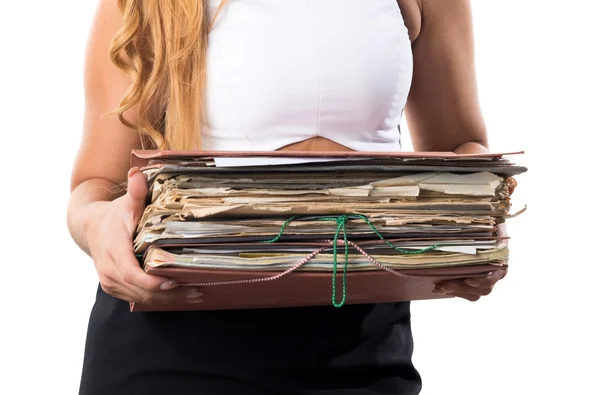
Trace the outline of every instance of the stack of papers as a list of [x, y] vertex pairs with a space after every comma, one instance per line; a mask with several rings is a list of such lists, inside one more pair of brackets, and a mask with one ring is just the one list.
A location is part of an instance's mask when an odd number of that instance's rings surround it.
[[201, 153], [169, 153], [161, 155], [148, 155], [142, 169], [149, 182], [148, 205], [139, 223], [134, 240], [134, 249], [145, 269], [182, 268], [193, 270], [256, 272], [275, 278], [277, 273], [291, 274], [304, 272], [329, 274], [388, 270], [405, 274], [414, 269], [430, 269], [454, 267], [487, 264], [505, 265], [508, 259], [507, 238], [498, 234], [497, 226], [512, 214], [511, 195], [516, 185], [515, 177], [527, 170], [499, 154], [475, 156], [406, 154], [341, 156], [334, 155], [309, 158], [279, 153], [276, 157], [249, 155], [236, 157], [232, 154], [220, 156]]

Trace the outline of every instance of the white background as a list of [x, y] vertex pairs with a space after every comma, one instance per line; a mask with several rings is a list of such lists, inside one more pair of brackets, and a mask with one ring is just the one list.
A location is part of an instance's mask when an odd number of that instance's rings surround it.
[[[414, 360], [424, 379], [424, 394], [600, 394], [598, 379], [598, 265], [599, 222], [598, 185], [600, 78], [598, 3], [591, 0], [478, 0], [473, 2], [480, 98], [488, 126], [492, 151], [526, 150], [522, 160], [531, 170], [519, 179], [515, 204], [528, 204], [528, 212], [509, 222], [512, 252], [510, 274], [491, 295], [476, 303], [457, 300], [413, 303]], [[1, 198], [2, 215], [0, 308], [0, 394], [77, 393], [88, 317], [96, 289], [96, 277], [91, 260], [81, 253], [71, 241], [65, 223], [71, 165], [79, 143], [82, 120], [82, 65], [84, 48], [96, 1], [89, 0], [1, 1], [0, 6], [0, 84], [3, 184]], [[411, 147], [405, 134], [405, 147]]]

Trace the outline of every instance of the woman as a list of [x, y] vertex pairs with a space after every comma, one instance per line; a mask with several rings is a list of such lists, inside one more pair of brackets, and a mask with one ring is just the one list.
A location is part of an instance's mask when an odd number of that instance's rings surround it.
[[[486, 152], [487, 138], [477, 99], [474, 72], [469, 0], [231, 0], [221, 5], [219, 0], [157, 0], [151, 1], [101, 0], [90, 37], [85, 72], [86, 103], [84, 136], [73, 172], [68, 221], [75, 242], [93, 258], [100, 280], [96, 302], [91, 314], [80, 391], [82, 395], [156, 394], [419, 394], [421, 379], [411, 362], [412, 344], [409, 303], [267, 310], [172, 313], [129, 313], [128, 301], [167, 303], [176, 299], [202, 304], [201, 291], [173, 285], [168, 279], [144, 274], [132, 254], [131, 239], [134, 226], [144, 208], [145, 180], [139, 169], [128, 169], [130, 151], [135, 148], [237, 150], [400, 150], [399, 124], [405, 110], [415, 150]], [[440, 285], [437, 290], [473, 301], [490, 292], [498, 277], [472, 282], [452, 281]], [[126, 179], [127, 193], [115, 193]]]

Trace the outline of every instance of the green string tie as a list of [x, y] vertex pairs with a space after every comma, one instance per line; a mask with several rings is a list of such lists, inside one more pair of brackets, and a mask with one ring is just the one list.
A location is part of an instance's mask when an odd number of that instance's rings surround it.
[[[339, 308], [343, 306], [346, 300], [347, 280], [347, 272], [349, 255], [348, 253], [349, 247], [346, 229], [346, 223], [348, 219], [361, 219], [365, 221], [377, 236], [389, 246], [396, 251], [405, 254], [419, 254], [433, 250], [442, 244], [437, 244], [418, 250], [407, 250], [395, 246], [381, 235], [374, 225], [366, 216], [359, 214], [351, 215], [329, 216], [317, 217], [309, 217], [301, 218], [293, 216], [288, 219], [283, 223], [277, 236], [270, 240], [261, 241], [265, 243], [274, 243], [279, 241], [288, 225], [295, 220], [307, 220], [334, 221], [337, 225], [333, 241], [333, 264], [332, 287], [332, 303], [334, 307]], [[338, 266], [337, 255], [338, 240], [340, 232], [343, 232], [345, 260], [343, 271], [342, 299], [338, 304], [337, 299], [337, 274]]]

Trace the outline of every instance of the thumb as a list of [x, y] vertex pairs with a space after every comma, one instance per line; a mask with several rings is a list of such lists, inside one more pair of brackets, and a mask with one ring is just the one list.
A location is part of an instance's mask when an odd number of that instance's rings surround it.
[[141, 216], [146, 205], [146, 199], [148, 191], [148, 188], [146, 176], [142, 173], [138, 167], [134, 167], [129, 170], [127, 192], [124, 197], [124, 201], [128, 209], [133, 212], [136, 220]]

